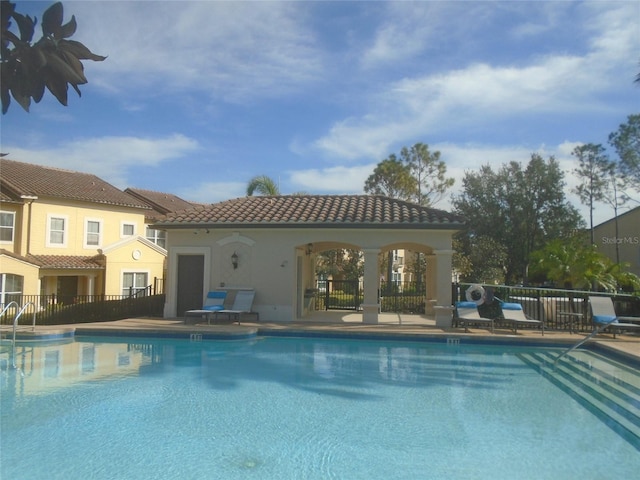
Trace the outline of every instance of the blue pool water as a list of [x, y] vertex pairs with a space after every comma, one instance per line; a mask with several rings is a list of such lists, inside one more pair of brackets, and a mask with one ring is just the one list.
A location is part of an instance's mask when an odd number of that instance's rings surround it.
[[[640, 470], [640, 438], [623, 434], [544, 375], [529, 361], [537, 355], [554, 357], [559, 351], [520, 347], [450, 346], [432, 343], [294, 338], [259, 338], [253, 341], [204, 341], [86, 338], [64, 344], [17, 348], [19, 372], [7, 367], [6, 351], [2, 353], [0, 479], [487, 479], [634, 478]], [[581, 362], [626, 386], [625, 399], [636, 409], [640, 408], [640, 383], [634, 369], [606, 360], [594, 353], [576, 352]]]

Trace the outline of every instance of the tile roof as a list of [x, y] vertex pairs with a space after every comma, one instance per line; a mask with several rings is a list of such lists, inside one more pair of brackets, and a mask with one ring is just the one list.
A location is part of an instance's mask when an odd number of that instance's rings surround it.
[[124, 192], [135, 197], [150, 206], [154, 212], [147, 213], [147, 217], [153, 219], [157, 219], [168, 213], [195, 207], [200, 204], [189, 202], [173, 194], [141, 189], [127, 188]]
[[28, 254], [25, 258], [31, 263], [38, 265], [40, 268], [51, 269], [88, 269], [93, 270], [100, 269], [104, 269], [104, 257], [100, 255], [90, 256], [53, 255], [36, 255]]
[[146, 209], [150, 208], [147, 204], [107, 183], [95, 175], [49, 167], [3, 159], [0, 162], [0, 186], [3, 194], [18, 200], [22, 196], [52, 197], [103, 204]]
[[442, 210], [424, 207], [404, 201], [377, 195], [293, 195], [289, 196], [254, 196], [235, 199], [167, 214], [156, 226], [165, 228], [199, 228], [203, 227], [228, 228], [246, 227], [291, 228], [301, 227], [330, 228], [413, 228], [436, 229], [460, 229], [464, 223], [461, 217]]
[[0, 249], [0, 255], [5, 255], [9, 257], [29, 263], [41, 268], [56, 269], [104, 269], [105, 260], [103, 255], [85, 256], [57, 255], [38, 255], [28, 254], [24, 256], [11, 252], [5, 249]]

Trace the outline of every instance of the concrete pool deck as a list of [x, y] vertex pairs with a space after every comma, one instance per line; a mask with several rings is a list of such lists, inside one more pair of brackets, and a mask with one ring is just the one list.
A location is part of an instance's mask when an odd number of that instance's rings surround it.
[[[483, 328], [471, 328], [469, 332], [460, 327], [442, 328], [437, 326], [434, 319], [419, 315], [381, 313], [378, 324], [363, 324], [361, 314], [353, 312], [318, 312], [308, 319], [296, 322], [255, 322], [255, 316], [248, 317], [239, 324], [215, 324], [209, 325], [205, 322], [194, 324], [185, 324], [183, 318], [133, 318], [116, 321], [52, 326], [36, 325], [36, 337], [55, 332], [60, 333], [74, 331], [79, 335], [90, 335], [94, 334], [107, 335], [112, 331], [114, 335], [127, 333], [139, 335], [147, 334], [151, 336], [159, 334], [166, 336], [172, 332], [189, 335], [216, 335], [231, 338], [248, 334], [267, 334], [288, 336], [305, 335], [325, 335], [355, 338], [359, 337], [432, 338], [436, 341], [442, 337], [458, 339], [463, 342], [465, 338], [474, 342], [528, 344], [555, 346], [565, 346], [573, 344], [586, 337], [586, 333], [571, 333], [564, 331], [545, 330], [543, 337], [539, 330], [527, 329], [519, 329], [516, 335], [512, 330], [504, 328], [496, 328], [494, 334]], [[633, 334], [623, 334], [614, 339], [610, 333], [603, 333], [588, 342], [640, 363], [640, 336]], [[20, 333], [23, 338], [31, 330], [30, 326], [20, 325]], [[7, 334], [6, 326], [3, 326], [3, 335]]]

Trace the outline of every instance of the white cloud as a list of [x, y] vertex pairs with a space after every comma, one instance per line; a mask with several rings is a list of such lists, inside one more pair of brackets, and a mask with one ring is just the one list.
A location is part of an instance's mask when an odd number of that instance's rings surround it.
[[318, 192], [332, 194], [348, 194], [363, 193], [365, 181], [375, 168], [375, 164], [366, 164], [357, 166], [347, 167], [343, 166], [320, 169], [310, 169], [290, 172], [290, 180], [296, 187], [296, 189], [312, 193]]
[[316, 47], [311, 28], [306, 25], [304, 7], [285, 2], [81, 2], [73, 5], [79, 25], [78, 37], [95, 52], [109, 57], [100, 66], [100, 74], [92, 76], [91, 82], [120, 93], [143, 87], [147, 88], [146, 93], [183, 95], [186, 91], [233, 101], [242, 101], [255, 96], [276, 95], [312, 81], [322, 74], [322, 54]]
[[189, 201], [203, 203], [214, 203], [245, 196], [247, 184], [239, 182], [203, 182], [192, 188], [176, 191], [175, 194]]
[[189, 153], [196, 151], [199, 147], [197, 141], [181, 134], [174, 134], [169, 136], [156, 138], [126, 137], [117, 136], [89, 138], [64, 143], [54, 147], [46, 147], [25, 148], [9, 145], [3, 145], [3, 151], [8, 152], [10, 158], [46, 166], [61, 167], [66, 169], [94, 174], [120, 188], [125, 188], [129, 183], [127, 175], [132, 168], [141, 166], [152, 167], [157, 166], [166, 161], [182, 157]]

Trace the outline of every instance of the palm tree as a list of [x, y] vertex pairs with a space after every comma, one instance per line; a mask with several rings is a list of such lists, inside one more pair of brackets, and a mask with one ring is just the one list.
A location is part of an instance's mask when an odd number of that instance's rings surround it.
[[267, 196], [271, 195], [276, 196], [281, 194], [278, 185], [274, 180], [269, 177], [265, 175], [260, 175], [252, 178], [249, 183], [247, 187], [247, 196], [253, 196], [254, 192], [256, 192], [261, 195]]

